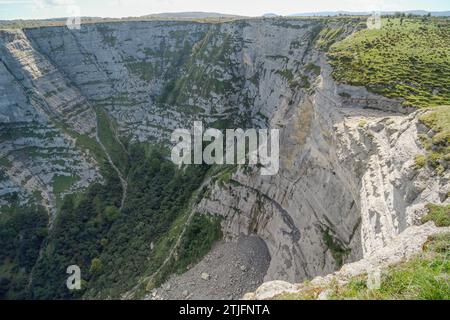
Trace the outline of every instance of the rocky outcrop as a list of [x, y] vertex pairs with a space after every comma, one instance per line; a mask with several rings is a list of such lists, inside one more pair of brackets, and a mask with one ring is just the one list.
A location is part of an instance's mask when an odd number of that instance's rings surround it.
[[[411, 226], [394, 238], [392, 242], [388, 245], [378, 249], [368, 256], [356, 262], [344, 265], [339, 271], [327, 275], [323, 277], [316, 277], [310, 281], [309, 285], [316, 287], [318, 291], [322, 291], [318, 295], [318, 299], [326, 299], [327, 289], [325, 289], [334, 283], [343, 285], [349, 282], [353, 277], [366, 274], [372, 274], [375, 272], [383, 272], [390, 266], [394, 266], [411, 258], [421, 252], [424, 245], [430, 236], [439, 234], [449, 232], [450, 228], [437, 228], [432, 221], [420, 226]], [[296, 284], [292, 284], [285, 282], [275, 281], [271, 281], [265, 283], [254, 292], [247, 293], [243, 297], [244, 300], [261, 300], [272, 299], [283, 294], [301, 294], [303, 290], [307, 289], [304, 283]]]
[[[354, 21], [296, 20], [290, 21], [264, 20], [237, 21], [219, 24], [165, 21], [83, 24], [81, 30], [70, 30], [64, 27], [50, 27], [20, 30], [0, 30], [0, 55], [3, 81], [0, 90], [8, 92], [2, 100], [1, 118], [6, 130], [10, 130], [12, 123], [24, 120], [50, 123], [43, 125], [68, 139], [80, 135], [95, 139], [96, 109], [106, 109], [117, 123], [118, 134], [133, 141], [159, 140], [166, 143], [173, 129], [191, 126], [194, 120], [201, 120], [217, 127], [266, 127], [270, 119], [291, 102], [295, 94], [298, 98], [308, 90], [308, 75], [312, 72], [304, 70], [305, 60], [318, 32], [326, 26], [351, 30], [355, 28]], [[80, 155], [76, 160], [84, 163], [79, 170], [74, 168], [67, 157], [57, 155], [55, 160], [61, 160], [65, 168], [76, 171], [80, 188], [99, 178], [95, 163], [90, 155]], [[39, 189], [45, 189], [46, 206], [54, 208], [56, 195], [42, 185]], [[5, 182], [4, 193], [16, 190], [10, 176]], [[10, 157], [14, 164], [19, 162], [5, 151], [1, 156]], [[42, 179], [47, 185], [54, 177], [49, 176]], [[77, 148], [77, 152], [85, 153], [85, 148]], [[19, 179], [18, 187], [26, 182]]]
[[251, 174], [239, 171], [233, 175], [231, 181], [224, 188], [219, 184], [215, 185], [210, 195], [199, 204], [198, 210], [224, 216], [223, 227], [228, 237], [232, 239], [242, 233], [256, 233], [266, 241], [272, 260], [265, 280], [283, 280], [294, 282], [331, 273], [345, 263], [359, 260], [392, 243], [400, 233], [416, 223], [424, 213], [424, 204], [447, 202], [446, 193], [449, 189], [449, 172], [439, 175], [427, 169], [415, 170], [413, 158], [424, 151], [417, 136], [418, 132], [425, 130], [418, 120], [421, 110], [410, 114], [393, 113], [389, 99], [380, 99], [375, 110], [368, 101], [366, 108], [346, 104], [346, 99], [338, 94], [342, 88], [331, 79], [329, 67], [322, 58], [318, 63], [322, 70], [314, 94], [301, 97], [299, 103], [286, 108], [282, 114], [274, 117], [282, 131], [280, 173], [272, 177], [261, 177], [256, 171]]
[[94, 111], [84, 97], [70, 84], [70, 80], [66, 78], [49, 60], [33, 47], [32, 41], [20, 30], [14, 31], [0, 31], [0, 52], [3, 65], [9, 72], [19, 86], [26, 91], [27, 97], [32, 105], [42, 110], [48, 115], [71, 125], [75, 131], [81, 134], [87, 133], [91, 133], [96, 126]]
[[272, 299], [277, 296], [281, 294], [298, 292], [298, 288], [294, 285], [284, 281], [276, 280], [274, 281], [266, 282], [257, 289], [255, 293], [245, 293], [243, 300], [261, 300]]
[[62, 128], [71, 129], [81, 135], [91, 135], [96, 125], [94, 112], [84, 97], [78, 93], [48, 60], [33, 48], [29, 40], [22, 31], [0, 31], [0, 89], [2, 96], [0, 103], [0, 156], [2, 160], [2, 178], [0, 184], [0, 204], [7, 205], [16, 202], [23, 204], [31, 201], [43, 204], [54, 217], [57, 198], [62, 198], [64, 194], [85, 188], [94, 181], [99, 180], [97, 165], [88, 152], [76, 146], [75, 138]]
[[245, 292], [253, 290], [262, 283], [269, 264], [270, 258], [265, 242], [256, 236], [242, 236], [234, 242], [219, 241], [201, 261], [184, 274], [172, 276], [166, 283], [159, 288], [151, 291], [145, 298], [155, 300], [177, 299], [200, 300], [211, 299], [215, 300], [224, 299], [240, 299]]
[[294, 92], [306, 91], [307, 87], [304, 59], [313, 45], [318, 31], [327, 26], [334, 28], [355, 29], [354, 21], [335, 22], [298, 20], [291, 21], [259, 20], [238, 21], [218, 24], [165, 21], [92, 24], [83, 25], [80, 31], [57, 27], [49, 28], [29, 29], [25, 32], [39, 50], [96, 106], [104, 106], [117, 121], [123, 134], [141, 141], [152, 139], [167, 140], [172, 130], [191, 126], [195, 119], [219, 126], [266, 126], [277, 110], [288, 104]]

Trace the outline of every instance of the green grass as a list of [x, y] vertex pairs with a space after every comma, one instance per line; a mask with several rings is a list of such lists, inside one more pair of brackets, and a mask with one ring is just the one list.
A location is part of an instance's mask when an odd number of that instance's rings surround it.
[[283, 300], [312, 300], [317, 299], [318, 295], [325, 290], [331, 290], [330, 299], [341, 300], [353, 299], [364, 300], [450, 300], [450, 283], [449, 279], [450, 273], [450, 233], [446, 233], [430, 237], [424, 247], [424, 251], [410, 260], [388, 268], [381, 276], [381, 283], [379, 289], [371, 289], [367, 288], [367, 275], [357, 276], [353, 278], [345, 285], [340, 285], [336, 282], [331, 283], [328, 287], [324, 287], [314, 286], [308, 283], [304, 283], [302, 290], [297, 293], [280, 294], [276, 299]]
[[113, 130], [117, 130], [117, 126], [104, 110], [98, 107], [96, 111], [98, 118], [98, 134], [100, 139], [110, 155], [114, 163], [120, 170], [123, 174], [127, 171], [128, 163], [127, 149], [126, 151], [119, 142], [118, 142]]
[[420, 169], [424, 167], [426, 165], [427, 161], [427, 157], [424, 155], [416, 155], [414, 159], [414, 168], [416, 169]]
[[307, 76], [303, 75], [300, 76], [299, 80], [296, 80], [294, 74], [292, 70], [286, 69], [282, 69], [284, 70], [277, 70], [275, 73], [279, 75], [285, 79], [288, 83], [290, 88], [294, 90], [298, 88], [309, 88], [310, 84]]
[[53, 191], [55, 194], [59, 194], [63, 192], [68, 190], [79, 178], [76, 176], [66, 176], [58, 175], [53, 178]]
[[415, 160], [416, 164], [416, 168], [421, 165], [427, 164], [431, 167], [438, 170], [441, 173], [448, 169], [450, 158], [450, 106], [440, 106], [432, 109], [420, 117], [419, 121], [432, 130], [433, 134], [431, 137], [425, 134], [420, 135], [419, 138], [421, 142], [424, 146], [427, 152], [423, 157], [417, 156]]
[[[436, 143], [443, 142], [449, 143], [450, 129], [450, 106], [440, 106], [427, 113], [420, 118], [421, 122], [422, 122], [438, 134], [439, 137], [433, 138]], [[445, 137], [445, 139], [442, 138]]]
[[103, 161], [107, 161], [104, 152], [96, 140], [86, 135], [75, 134], [76, 140], [76, 145], [82, 149], [87, 150], [92, 153], [92, 155], [96, 160], [98, 163], [102, 163]]
[[329, 230], [325, 230], [327, 231], [323, 231], [323, 240], [326, 245], [330, 251], [338, 266], [342, 266], [345, 258], [348, 254], [349, 250], [344, 248], [343, 244], [339, 240], [335, 238], [331, 235]]
[[427, 204], [428, 214], [422, 218], [422, 223], [425, 223], [429, 221], [434, 221], [437, 226], [440, 227], [449, 227], [450, 225], [450, 205], [443, 205]]
[[[219, 28], [213, 26], [206, 32], [202, 32], [198, 34], [198, 45], [193, 47], [186, 41], [180, 45], [178, 49], [172, 53], [165, 53], [173, 62], [168, 72], [166, 72], [167, 77], [167, 81], [161, 94], [157, 99], [158, 104], [163, 105], [187, 105], [193, 94], [208, 98], [214, 93], [224, 95], [230, 95], [237, 92], [238, 88], [246, 80], [234, 72], [236, 65], [231, 59], [231, 55], [238, 50], [229, 34], [221, 32]], [[220, 67], [232, 71], [232, 78], [223, 80], [217, 72], [211, 72], [211, 66]], [[185, 108], [185, 112], [190, 115], [192, 111], [196, 112], [190, 108]], [[173, 75], [181, 75], [177, 77], [173, 77]]]
[[131, 73], [137, 76], [142, 80], [148, 82], [153, 79], [154, 75], [154, 70], [155, 68], [151, 62], [141, 61], [135, 61], [133, 62], [127, 63], [126, 66]]
[[90, 137], [86, 134], [80, 134], [62, 122], [58, 121], [57, 119], [53, 119], [53, 122], [56, 128], [59, 129], [68, 135], [76, 139], [76, 146], [79, 148], [89, 152], [95, 159], [100, 164], [107, 160], [106, 159], [104, 152], [101, 147], [95, 139]]
[[339, 289], [334, 293], [333, 297], [337, 299], [377, 299], [388, 300], [403, 299], [426, 300], [450, 300], [450, 283], [448, 279], [450, 272], [449, 247], [450, 241], [450, 233], [433, 237], [427, 242], [425, 252], [417, 256], [411, 260], [393, 267], [388, 270], [386, 274], [382, 275], [380, 289], [374, 290], [368, 289], [365, 284], [366, 277], [361, 277], [353, 279], [349, 284]]
[[320, 32], [315, 40], [315, 47], [319, 49], [326, 50], [328, 50], [331, 45], [335, 43], [338, 38], [343, 32], [344, 31], [343, 27], [336, 28], [324, 27]]
[[445, 18], [433, 18], [425, 20], [418, 18], [401, 19], [397, 18], [382, 19], [382, 29], [361, 30], [343, 40], [336, 43], [329, 49], [328, 56], [333, 67], [333, 77], [338, 81], [367, 87], [371, 91], [392, 98], [403, 98], [405, 106], [422, 107], [450, 104], [450, 20]]
[[[180, 244], [176, 251], [176, 258], [170, 259], [168, 263], [146, 284], [145, 289], [147, 292], [160, 285], [173, 273], [181, 274], [200, 261], [202, 257], [206, 255], [211, 249], [214, 243], [222, 238], [222, 233], [220, 223], [220, 218], [212, 216], [196, 213], [186, 230], [183, 236]], [[161, 265], [172, 247], [187, 221], [187, 213], [179, 217], [172, 226], [167, 236], [163, 237], [161, 242], [156, 245], [152, 261], [154, 265]], [[142, 295], [144, 292], [138, 292], [138, 295]]]
[[305, 65], [305, 71], [307, 72], [311, 72], [318, 76], [321, 72], [321, 67], [316, 65], [312, 63], [307, 63], [309, 64]]
[[0, 167], [9, 168], [13, 167], [12, 166], [12, 164], [10, 160], [5, 156], [4, 157], [0, 157]]

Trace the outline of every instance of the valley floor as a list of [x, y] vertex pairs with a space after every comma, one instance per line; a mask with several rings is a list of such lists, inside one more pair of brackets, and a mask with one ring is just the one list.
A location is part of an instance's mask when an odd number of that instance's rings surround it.
[[199, 263], [183, 274], [171, 277], [164, 285], [148, 294], [146, 299], [164, 300], [171, 299], [205, 300], [208, 299], [240, 299], [244, 293], [255, 289], [261, 284], [269, 266], [270, 258], [268, 250], [263, 240], [256, 236], [242, 236], [237, 241], [229, 242], [221, 241], [216, 244], [208, 255]]

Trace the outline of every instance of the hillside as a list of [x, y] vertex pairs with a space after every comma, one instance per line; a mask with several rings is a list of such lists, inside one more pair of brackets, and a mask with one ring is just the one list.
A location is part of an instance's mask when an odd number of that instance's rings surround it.
[[[320, 11], [322, 12], [317, 12], [297, 13], [289, 15], [290, 16], [308, 17], [317, 16], [338, 16], [342, 15], [351, 16], [368, 16], [372, 15], [373, 11], [359, 11], [361, 12], [353, 11]], [[425, 16], [429, 15], [439, 17], [450, 17], [450, 11], [436, 11], [414, 10], [407, 10], [405, 11], [380, 11], [379, 13], [384, 16], [389, 15], [395, 16], [396, 15], [402, 14], [406, 15]]]
[[354, 85], [364, 86], [373, 92], [392, 98], [402, 98], [404, 106], [423, 107], [449, 104], [450, 100], [450, 27], [448, 19], [431, 19], [383, 18], [381, 29], [368, 29], [362, 30], [333, 46], [329, 53], [330, 62], [334, 69], [333, 77], [338, 81]]
[[[106, 18], [98, 17], [80, 17], [80, 21], [82, 24], [95, 23], [120, 22], [133, 21], [174, 21], [178, 20], [204, 22], [221, 22], [247, 18], [242, 16], [212, 12], [170, 12], [168, 13], [151, 14], [135, 17], [112, 18], [104, 17]], [[13, 29], [32, 28], [54, 26], [65, 26], [66, 24], [67, 18], [55, 18], [53, 19], [26, 19], [4, 20], [0, 20], [0, 29]]]

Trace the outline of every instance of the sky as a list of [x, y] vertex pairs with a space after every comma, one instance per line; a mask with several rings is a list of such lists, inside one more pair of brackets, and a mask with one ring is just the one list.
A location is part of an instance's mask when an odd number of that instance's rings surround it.
[[283, 15], [306, 12], [335, 11], [341, 10], [346, 11], [392, 11], [415, 10], [442, 11], [450, 10], [450, 1], [446, 0], [341, 0], [230, 0], [0, 0], [0, 20], [19, 19], [37, 19], [63, 17], [75, 15], [79, 12], [81, 16], [114, 17], [140, 16], [147, 14], [166, 12], [200, 11], [209, 12], [216, 12], [249, 16], [259, 16], [269, 12]]

